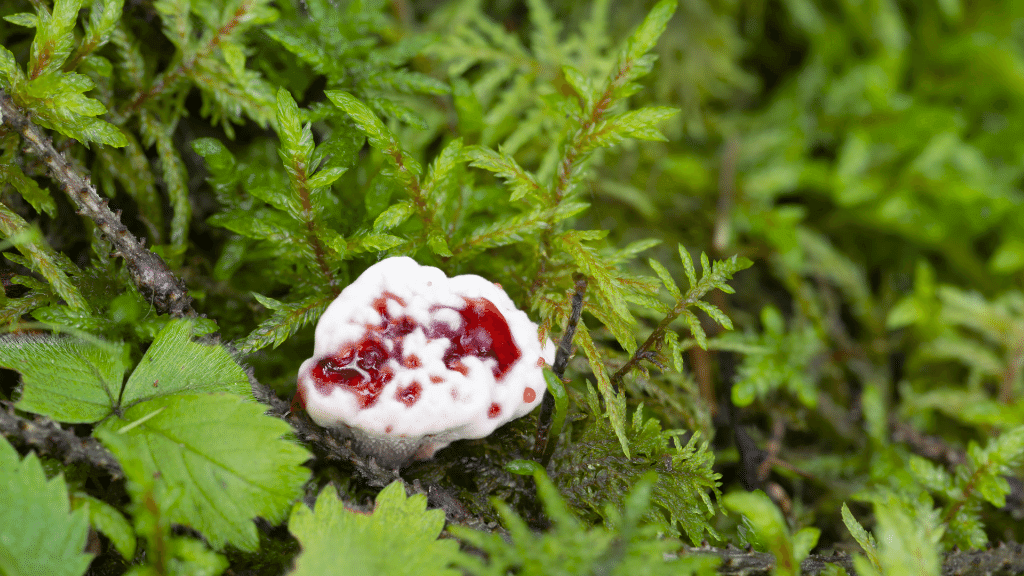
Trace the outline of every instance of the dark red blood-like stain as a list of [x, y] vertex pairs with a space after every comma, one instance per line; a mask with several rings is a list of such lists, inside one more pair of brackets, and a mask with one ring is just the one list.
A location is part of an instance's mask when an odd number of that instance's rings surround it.
[[528, 387], [524, 389], [523, 398], [524, 402], [528, 403], [533, 402], [536, 398], [536, 392], [531, 388]]
[[[423, 362], [415, 355], [403, 356], [403, 340], [405, 336], [422, 327], [428, 340], [442, 338], [451, 341], [442, 359], [448, 369], [468, 375], [469, 370], [461, 360], [467, 356], [495, 360], [492, 371], [496, 379], [502, 379], [521, 356], [521, 352], [514, 342], [506, 319], [492, 302], [483, 298], [466, 298], [464, 308], [456, 309], [461, 319], [460, 325], [454, 329], [446, 322], [436, 322], [424, 327], [409, 316], [392, 316], [388, 309], [388, 300], [395, 300], [400, 306], [406, 306], [405, 300], [394, 294], [386, 291], [371, 303], [382, 319], [378, 324], [368, 324], [365, 337], [353, 346], [346, 346], [337, 354], [321, 359], [312, 370], [311, 376], [318, 392], [327, 396], [338, 386], [357, 395], [360, 408], [368, 408], [376, 403], [385, 385], [392, 379], [394, 371], [386, 366], [391, 359], [404, 368], [419, 368]], [[397, 392], [396, 399], [410, 406], [417, 400], [423, 388], [417, 382]], [[500, 407], [494, 403], [487, 414], [493, 418], [500, 414]], [[436, 384], [445, 381], [440, 376], [431, 376], [431, 382]], [[304, 405], [304, 398], [298, 397], [298, 401]], [[435, 306], [434, 311], [447, 307]], [[349, 367], [354, 363], [360, 370]]]
[[[387, 358], [387, 351], [381, 343], [375, 340], [364, 339], [355, 350], [346, 350], [340, 355], [324, 357], [313, 368], [311, 376], [318, 392], [323, 395], [328, 395], [337, 387], [341, 387], [356, 394], [360, 408], [367, 408], [376, 402], [384, 386], [392, 377], [392, 371], [382, 367]], [[353, 359], [364, 372], [349, 367]]]
[[399, 388], [396, 393], [396, 399], [404, 404], [408, 407], [410, 407], [416, 403], [422, 391], [421, 385], [417, 382], [414, 382], [405, 388]]
[[450, 339], [451, 344], [442, 358], [447, 368], [468, 374], [468, 370], [459, 362], [464, 356], [475, 356], [482, 359], [492, 358], [496, 361], [492, 371], [496, 379], [503, 379], [510, 367], [521, 358], [521, 352], [514, 342], [507, 322], [502, 314], [492, 302], [483, 298], [465, 298], [466, 306], [458, 311], [462, 321], [458, 329], [452, 329], [447, 323], [439, 322], [431, 326], [427, 334], [428, 338], [444, 337]]
[[488, 411], [488, 418], [492, 419], [498, 417], [501, 412], [501, 407], [496, 403], [492, 403]]

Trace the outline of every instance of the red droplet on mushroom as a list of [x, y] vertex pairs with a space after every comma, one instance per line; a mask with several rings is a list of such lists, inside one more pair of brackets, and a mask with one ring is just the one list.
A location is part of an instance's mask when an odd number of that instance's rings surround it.
[[488, 411], [488, 418], [495, 418], [499, 416], [501, 412], [501, 407], [496, 403], [492, 403]]
[[402, 365], [407, 368], [419, 368], [422, 364], [418, 356], [414, 354], [403, 359]]
[[533, 402], [536, 398], [536, 392], [532, 388], [526, 387], [523, 392], [523, 401], [527, 403]]
[[430, 378], [431, 383], [435, 384], [439, 384], [445, 381], [443, 377], [435, 375], [431, 375]]
[[404, 404], [408, 407], [410, 407], [416, 403], [422, 391], [421, 385], [417, 382], [414, 382], [407, 387], [398, 389], [396, 393], [396, 399]]

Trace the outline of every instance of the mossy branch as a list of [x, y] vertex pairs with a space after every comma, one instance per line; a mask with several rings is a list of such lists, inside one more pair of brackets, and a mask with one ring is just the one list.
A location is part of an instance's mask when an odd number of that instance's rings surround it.
[[71, 431], [63, 428], [56, 422], [48, 418], [40, 417], [30, 420], [17, 415], [10, 403], [2, 401], [0, 411], [0, 435], [12, 440], [38, 452], [58, 459], [67, 465], [84, 464], [109, 474], [112, 479], [119, 480], [124, 478], [124, 473], [120, 465], [113, 455], [95, 439], [90, 437], [85, 438], [79, 437]]
[[93, 221], [115, 249], [117, 254], [125, 259], [130, 276], [137, 287], [150, 299], [160, 312], [180, 317], [196, 315], [191, 306], [191, 299], [183, 282], [175, 276], [161, 258], [147, 249], [127, 228], [99, 195], [87, 176], [83, 175], [59, 152], [54, 147], [51, 139], [24, 114], [18, 108], [4, 91], [0, 88], [0, 110], [4, 122], [20, 133], [29, 146], [44, 162], [52, 175], [77, 208], [79, 213], [88, 217]]

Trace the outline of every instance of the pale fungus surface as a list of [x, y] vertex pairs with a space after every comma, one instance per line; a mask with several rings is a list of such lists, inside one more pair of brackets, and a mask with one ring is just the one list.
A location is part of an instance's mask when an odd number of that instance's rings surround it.
[[483, 438], [505, 423], [524, 415], [539, 405], [546, 388], [541, 368], [554, 362], [555, 346], [548, 340], [540, 341], [537, 325], [518, 309], [500, 286], [473, 274], [449, 278], [438, 268], [422, 266], [409, 257], [390, 257], [370, 267], [329, 306], [316, 325], [314, 354], [300, 366], [297, 397], [312, 419], [321, 426], [343, 428], [354, 438], [358, 449], [384, 465], [399, 466], [416, 459], [425, 459], [457, 439]]

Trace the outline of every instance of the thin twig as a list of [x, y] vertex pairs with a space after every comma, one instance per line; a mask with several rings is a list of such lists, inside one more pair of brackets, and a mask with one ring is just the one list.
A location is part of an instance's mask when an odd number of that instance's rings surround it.
[[[575, 282], [575, 290], [571, 302], [571, 310], [566, 327], [557, 350], [552, 369], [557, 378], [562, 380], [572, 349], [572, 343], [580, 319], [583, 306], [583, 300], [588, 284], [587, 278], [581, 274], [576, 274], [574, 278]], [[552, 437], [551, 430], [554, 415], [555, 403], [553, 395], [549, 393], [544, 396], [540, 411], [534, 445], [534, 454], [542, 466], [546, 467], [552, 456], [558, 440], [557, 436]]]
[[65, 159], [63, 155], [55, 150], [51, 139], [24, 114], [4, 91], [0, 88], [0, 111], [4, 124], [11, 126], [20, 133], [29, 146], [45, 163], [54, 179], [58, 181], [66, 194], [78, 208], [78, 212], [90, 218], [113, 246], [117, 254], [125, 259], [130, 276], [135, 284], [160, 312], [169, 313], [177, 317], [196, 316], [190, 305], [191, 299], [183, 282], [175, 276], [161, 258], [147, 249], [121, 222], [118, 215], [111, 211], [106, 200], [101, 198], [87, 176], [83, 175]]
[[38, 453], [60, 459], [65, 465], [84, 464], [107, 473], [115, 480], [124, 479], [124, 471], [111, 453], [95, 439], [90, 437], [82, 438], [63, 428], [56, 422], [48, 418], [40, 417], [30, 420], [17, 415], [9, 402], [0, 402], [3, 406], [0, 410], [0, 434], [10, 440], [16, 445], [21, 445], [34, 450]]

